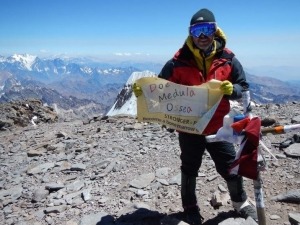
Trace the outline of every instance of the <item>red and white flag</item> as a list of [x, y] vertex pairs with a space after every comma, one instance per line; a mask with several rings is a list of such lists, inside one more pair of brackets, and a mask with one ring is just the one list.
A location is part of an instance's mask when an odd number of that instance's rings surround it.
[[244, 137], [237, 152], [235, 160], [229, 170], [231, 174], [237, 174], [251, 179], [256, 180], [258, 176], [258, 148], [260, 139], [261, 131], [261, 121], [259, 117], [254, 117], [250, 119], [246, 118], [233, 124], [232, 127], [237, 133], [243, 130]]

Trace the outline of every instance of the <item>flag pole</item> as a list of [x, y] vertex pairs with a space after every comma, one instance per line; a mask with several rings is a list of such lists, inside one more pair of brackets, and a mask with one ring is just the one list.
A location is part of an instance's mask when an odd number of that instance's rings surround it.
[[[260, 161], [259, 163], [258, 161], [258, 170], [257, 179], [253, 181], [254, 193], [255, 197], [256, 207], [258, 219], [258, 224], [261, 225], [266, 225], [265, 208], [264, 201], [263, 188], [262, 181], [260, 173], [260, 166], [264, 167], [264, 161]], [[249, 116], [250, 118], [252, 117], [251, 112], [252, 111], [250, 99], [250, 92], [248, 89], [244, 89], [242, 93], [243, 107], [244, 114]], [[261, 152], [259, 145], [258, 148], [258, 154], [261, 154], [260, 150]], [[263, 165], [259, 164], [262, 163]]]
[[300, 130], [300, 124], [294, 124], [290, 125], [278, 126], [274, 127], [266, 128], [261, 129], [262, 134], [269, 133], [278, 134], [285, 133], [297, 130]]

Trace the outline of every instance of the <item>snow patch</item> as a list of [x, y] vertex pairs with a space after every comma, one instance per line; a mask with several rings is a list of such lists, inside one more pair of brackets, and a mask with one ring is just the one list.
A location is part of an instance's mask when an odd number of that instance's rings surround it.
[[20, 55], [18, 54], [14, 54], [12, 57], [13, 61], [16, 62], [20, 62], [23, 67], [31, 71], [32, 69], [31, 67], [35, 61], [35, 60], [37, 57], [32, 55], [26, 54]]
[[136, 98], [132, 91], [132, 86], [134, 82], [138, 79], [145, 77], [153, 77], [157, 76], [154, 72], [148, 71], [143, 71], [141, 72], [133, 72], [127, 81], [123, 88], [118, 95], [116, 100], [114, 104], [111, 108], [106, 115], [109, 116], [124, 115], [131, 116], [135, 117], [137, 114], [137, 107]]

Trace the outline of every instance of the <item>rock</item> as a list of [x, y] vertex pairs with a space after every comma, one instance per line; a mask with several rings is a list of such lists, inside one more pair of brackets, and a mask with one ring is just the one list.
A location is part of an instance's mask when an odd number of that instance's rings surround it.
[[161, 225], [188, 225], [188, 223], [186, 223], [175, 218], [169, 217], [170, 216], [166, 216], [162, 218], [160, 222]]
[[300, 213], [290, 213], [288, 214], [289, 220], [289, 221], [291, 224], [292, 225], [296, 225], [300, 224]]
[[82, 191], [83, 200], [86, 201], [91, 200], [92, 196], [91, 195], [91, 189], [86, 189]]
[[56, 213], [60, 213], [66, 210], [67, 208], [67, 206], [66, 205], [62, 205], [60, 206], [55, 206], [46, 208], [44, 211], [45, 214]]
[[169, 183], [171, 184], [180, 185], [181, 185], [181, 173], [180, 173], [176, 175], [171, 178]]
[[86, 165], [85, 165], [81, 163], [76, 163], [78, 164], [73, 164], [70, 169], [74, 171], [81, 171], [86, 169]]
[[296, 143], [292, 144], [288, 147], [284, 150], [286, 151], [284, 151], [287, 156], [294, 157], [300, 157], [300, 143]]
[[23, 189], [21, 186], [17, 186], [12, 188], [11, 188], [7, 190], [1, 190], [0, 193], [0, 200], [4, 206], [5, 206], [16, 201], [17, 199], [21, 197]]
[[160, 168], [155, 171], [155, 176], [158, 178], [166, 178], [168, 175], [168, 171], [171, 169], [167, 167], [163, 167], [165, 168]]
[[45, 188], [50, 191], [50, 192], [59, 190], [65, 187], [63, 184], [53, 183], [49, 183], [45, 185]]
[[274, 215], [270, 215], [270, 219], [272, 220], [276, 220], [280, 219], [280, 216], [276, 215], [272, 214]]
[[129, 183], [130, 185], [136, 188], [143, 188], [148, 186], [155, 178], [155, 177], [154, 173], [150, 173], [148, 174], [143, 174], [141, 175], [137, 178], [133, 180]]
[[74, 191], [78, 191], [82, 188], [84, 187], [84, 181], [80, 180], [78, 180], [74, 181], [74, 182], [67, 185], [66, 184], [66, 189], [73, 192]]
[[45, 199], [47, 199], [45, 198], [49, 195], [49, 191], [42, 188], [38, 188], [38, 189], [34, 191], [33, 195], [32, 202], [39, 202]]
[[241, 218], [231, 218], [227, 219], [217, 225], [243, 225], [245, 221], [245, 219]]
[[276, 123], [276, 119], [274, 118], [263, 118], [261, 121], [261, 126], [267, 127], [272, 125]]
[[[27, 126], [25, 117], [20, 119], [24, 126], [13, 124], [0, 130], [0, 206], [1, 210], [0, 219], [3, 224], [62, 225], [97, 224], [101, 220], [108, 220], [107, 224], [130, 224], [134, 225], [157, 224], [171, 225], [176, 224], [185, 224], [182, 220], [182, 211], [180, 191], [181, 187], [180, 152], [177, 132], [170, 133], [157, 124], [153, 123], [137, 123], [136, 118], [122, 117], [97, 117], [85, 122], [71, 119], [52, 122], [45, 122], [41, 116], [37, 116], [36, 127], [31, 124], [29, 116]], [[277, 156], [277, 160], [273, 159], [267, 152], [263, 151], [267, 166], [265, 171], [261, 171], [267, 224], [278, 225], [287, 224], [288, 215], [291, 221], [297, 219], [297, 202], [271, 200], [273, 196], [284, 195], [290, 191], [299, 190], [299, 161], [297, 157], [287, 156], [280, 147], [280, 143], [286, 140], [294, 139], [295, 133], [263, 135], [263, 141], [273, 154]], [[257, 225], [253, 220], [238, 218], [234, 212], [229, 200], [225, 181], [217, 173], [209, 154], [203, 154], [202, 165], [198, 173], [196, 191], [201, 214], [204, 218], [203, 224], [236, 223], [243, 225]], [[276, 118], [276, 124], [289, 124], [300, 112], [300, 105], [295, 103], [275, 106], [257, 106], [253, 113], [261, 115], [265, 118]], [[244, 179], [245, 188], [249, 198], [255, 199], [252, 180]], [[212, 194], [220, 190], [220, 195], [216, 202], [220, 203], [219, 207], [213, 208], [210, 203]], [[19, 110], [21, 106], [15, 106], [10, 113], [16, 117], [15, 110]], [[33, 111], [24, 106], [27, 111], [21, 111], [25, 114]], [[298, 143], [294, 141], [288, 148]]]
[[277, 201], [285, 202], [300, 203], [300, 189], [296, 189], [294, 190], [290, 190], [288, 191], [284, 194], [280, 194], [274, 197], [272, 197], [272, 200]]
[[108, 215], [109, 214], [102, 212], [98, 212], [100, 213], [93, 213], [83, 216], [83, 217], [80, 222], [80, 225], [95, 225], [100, 224], [100, 222], [106, 225], [111, 225], [115, 224], [112, 222], [114, 221], [113, 217]]
[[30, 175], [43, 173], [47, 172], [47, 170], [52, 168], [56, 165], [54, 163], [50, 162], [48, 163], [46, 163], [38, 165], [34, 167], [28, 169], [27, 172]]
[[0, 129], [16, 127], [17, 126], [24, 127], [33, 125], [32, 121], [33, 122], [53, 123], [58, 121], [58, 116], [51, 107], [42, 106], [44, 105], [40, 100], [34, 99], [31, 99], [23, 101], [14, 101], [4, 104], [0, 104], [0, 111], [6, 113], [1, 113], [0, 120]]

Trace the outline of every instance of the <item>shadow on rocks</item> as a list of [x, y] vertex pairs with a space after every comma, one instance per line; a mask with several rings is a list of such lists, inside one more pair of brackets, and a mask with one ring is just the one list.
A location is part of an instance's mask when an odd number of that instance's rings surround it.
[[[216, 217], [206, 220], [205, 219], [202, 223], [202, 225], [215, 225], [220, 223], [229, 218], [235, 217], [237, 216], [234, 210], [226, 212], [220, 212]], [[180, 221], [184, 221], [184, 214], [181, 212], [177, 212], [179, 213], [169, 214], [168, 216], [175, 218]]]
[[142, 208], [140, 208], [136, 210], [136, 211], [122, 215], [118, 218], [112, 221], [112, 216], [110, 215], [105, 216], [101, 218], [101, 222], [100, 220], [96, 225], [161, 225], [161, 219], [167, 215], [163, 214], [162, 214], [156, 211], [152, 211], [148, 209]]
[[[140, 208], [135, 211], [121, 216], [119, 218], [115, 219], [110, 215], [103, 216], [99, 222], [95, 225], [179, 225], [180, 221], [184, 221], [184, 216], [182, 212], [175, 213], [171, 214], [163, 214], [156, 211], [152, 211], [148, 209]], [[205, 221], [203, 221], [202, 225], [216, 225], [229, 218], [236, 217], [236, 214], [233, 210], [228, 212], [221, 212], [215, 217]]]
[[98, 222], [94, 225], [113, 225], [114, 223], [114, 219], [111, 215], [107, 215], [102, 217], [101, 217], [99, 222]]
[[225, 212], [221, 212], [215, 217], [205, 221], [205, 222], [202, 223], [202, 225], [215, 225], [220, 223], [229, 218], [236, 218], [237, 216], [236, 212], [233, 210], [231, 211]]

